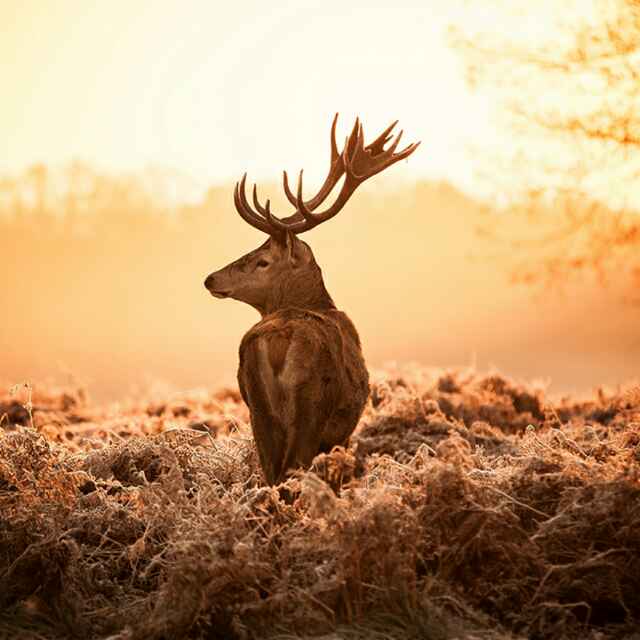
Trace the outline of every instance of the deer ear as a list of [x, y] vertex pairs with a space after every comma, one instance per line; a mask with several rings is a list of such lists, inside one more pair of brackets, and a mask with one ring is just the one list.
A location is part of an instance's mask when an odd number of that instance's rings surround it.
[[298, 241], [296, 236], [292, 231], [287, 231], [275, 237], [274, 238], [280, 251], [284, 254], [289, 262], [295, 266], [308, 261], [308, 249], [304, 243], [300, 241]]
[[287, 250], [288, 256], [290, 260], [294, 265], [301, 260], [302, 256], [299, 255], [300, 243], [296, 241], [297, 239], [294, 233], [290, 232], [287, 232]]
[[295, 236], [291, 231], [286, 231], [275, 237], [276, 241], [281, 250], [285, 253], [286, 256], [289, 261], [295, 261], [296, 258], [295, 253]]
[[271, 236], [272, 241], [279, 252], [284, 253], [290, 260], [293, 256], [295, 239], [294, 238], [294, 234], [288, 231], [284, 231]]

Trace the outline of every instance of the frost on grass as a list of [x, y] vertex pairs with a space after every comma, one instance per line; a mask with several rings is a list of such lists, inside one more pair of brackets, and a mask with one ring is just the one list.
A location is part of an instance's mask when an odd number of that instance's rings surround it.
[[591, 401], [548, 401], [541, 388], [475, 372], [415, 370], [373, 377], [371, 400], [348, 449], [317, 456], [310, 471], [295, 473], [280, 489], [264, 486], [245, 410], [235, 390], [193, 394], [112, 408], [92, 407], [83, 392], [23, 388], [0, 397], [0, 638], [107, 638], [116, 639], [309, 637], [315, 635], [344, 638], [622, 638], [640, 626], [640, 393], [636, 387], [614, 392], [599, 391]]

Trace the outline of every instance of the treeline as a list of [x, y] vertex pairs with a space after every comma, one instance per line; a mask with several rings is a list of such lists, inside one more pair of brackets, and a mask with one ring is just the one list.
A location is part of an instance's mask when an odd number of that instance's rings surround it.
[[[18, 174], [0, 176], [0, 217], [17, 219], [24, 218], [31, 220], [36, 216], [50, 215], [69, 219], [87, 214], [98, 215], [106, 213], [111, 216], [121, 210], [124, 215], [158, 213], [179, 208], [185, 203], [205, 203], [209, 194], [203, 186], [184, 174], [177, 171], [154, 167], [137, 172], [111, 173], [99, 170], [83, 162], [75, 161], [61, 168], [52, 168], [42, 164], [34, 164]], [[216, 189], [210, 189], [212, 197]]]

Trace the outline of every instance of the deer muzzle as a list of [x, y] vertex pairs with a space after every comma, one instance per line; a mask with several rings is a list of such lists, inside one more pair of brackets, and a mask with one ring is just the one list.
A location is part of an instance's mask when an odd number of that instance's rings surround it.
[[230, 296], [231, 292], [229, 288], [223, 286], [221, 282], [219, 277], [216, 277], [218, 273], [212, 273], [205, 279], [204, 284], [205, 288], [215, 297], [220, 298], [226, 298]]

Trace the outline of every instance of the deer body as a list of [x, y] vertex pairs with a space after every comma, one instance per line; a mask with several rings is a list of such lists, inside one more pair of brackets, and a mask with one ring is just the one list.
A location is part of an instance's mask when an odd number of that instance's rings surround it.
[[[271, 214], [269, 200], [263, 207], [258, 200], [255, 185], [253, 191], [254, 210], [249, 206], [245, 193], [246, 174], [234, 190], [236, 209], [248, 223], [269, 235], [269, 239], [258, 248], [206, 277], [205, 286], [217, 298], [231, 297], [249, 304], [258, 310], [263, 318], [247, 332], [240, 345], [238, 379], [242, 396], [250, 411], [252, 429], [265, 478], [270, 485], [281, 482], [289, 471], [299, 467], [307, 467], [319, 452], [328, 452], [336, 445], [346, 446], [365, 406], [369, 394], [368, 376], [357, 331], [347, 315], [337, 309], [327, 290], [310, 247], [296, 236], [335, 216], [361, 182], [413, 152], [417, 143], [395, 154], [401, 133], [386, 151], [392, 124], [372, 143], [365, 148], [362, 126], [357, 121], [340, 154], [335, 143], [336, 117], [333, 122], [331, 140], [331, 165], [328, 177], [316, 196], [306, 202], [302, 197], [302, 171], [298, 183], [297, 196], [290, 191], [285, 171], [284, 188], [288, 199], [297, 209], [291, 217], [280, 219]], [[323, 212], [313, 212], [327, 197], [344, 173], [345, 179], [335, 203]]]
[[267, 315], [244, 336], [241, 344], [238, 377], [242, 397], [250, 408], [252, 427], [261, 462], [267, 480], [271, 485], [282, 481], [287, 470], [308, 466], [319, 452], [328, 452], [336, 445], [346, 446], [365, 406], [369, 394], [368, 374], [361, 351], [359, 338], [354, 326], [344, 313], [335, 309], [320, 311], [290, 307]]

